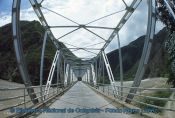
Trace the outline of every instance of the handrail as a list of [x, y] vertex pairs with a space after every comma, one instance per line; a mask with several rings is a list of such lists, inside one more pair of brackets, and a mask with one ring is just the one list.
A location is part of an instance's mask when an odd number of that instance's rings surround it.
[[[22, 87], [8, 88], [0, 88], [0, 91], [7, 90], [18, 90], [22, 89], [35, 88], [40, 88], [40, 86], [31, 86], [29, 87]], [[64, 85], [61, 83], [57, 84], [51, 84], [51, 86], [60, 85]], [[42, 85], [42, 87], [45, 87], [47, 85]]]
[[[0, 111], [4, 111], [9, 109], [15, 107], [22, 105], [24, 105], [24, 103], [26, 108], [26, 104], [30, 102], [31, 102], [36, 99], [43, 97], [44, 95], [43, 93], [43, 96], [42, 96], [38, 93], [41, 93], [41, 91], [35, 92], [29, 94], [25, 94], [25, 92], [27, 89], [27, 87], [26, 88], [24, 87], [18, 87], [16, 88], [1, 88], [0, 91], [2, 91], [9, 90], [7, 91], [13, 90], [11, 91], [16, 90], [20, 90], [24, 91], [23, 95], [15, 96], [11, 97], [3, 98], [0, 99], [0, 102], [11, 100], [19, 98], [23, 98], [24, 101], [22, 102], [19, 101], [20, 103], [13, 105], [0, 109]], [[55, 95], [55, 96], [65, 91], [63, 90], [61, 90], [60, 85], [64, 85], [61, 83], [57, 84], [51, 84], [52, 87], [53, 85], [53, 91], [50, 92], [46, 95], [52, 95], [50, 96], [49, 97], [49, 98]], [[30, 99], [26, 101], [26, 96], [29, 96], [34, 94], [39, 95], [39, 96], [34, 99]], [[40, 88], [40, 86], [31, 86], [29, 87], [28, 88]], [[43, 90], [42, 93], [46, 91], [47, 90]], [[43, 87], [47, 86], [45, 85], [41, 86]], [[58, 89], [60, 89], [59, 91], [58, 93]], [[71, 83], [70, 86], [72, 85]], [[39, 103], [41, 103], [40, 101]], [[54, 87], [55, 86], [57, 87]]]
[[[110, 86], [113, 87], [109, 84], [96, 83], [98, 84], [96, 85], [101, 85], [100, 87], [89, 85], [91, 86], [96, 89], [97, 89], [105, 94], [109, 95], [109, 94], [114, 96], [115, 99], [122, 101], [123, 100], [119, 99], [120, 98], [124, 98], [140, 104], [145, 105], [159, 109], [161, 109], [171, 111], [175, 111], [175, 109], [171, 109], [158, 106], [142, 102], [138, 100], [130, 99], [125, 96], [121, 96], [120, 94], [117, 95], [112, 92], [112, 89], [110, 89]], [[175, 99], [169, 98], [164, 98], [156, 97], [145, 95], [143, 95], [142, 91], [139, 91], [138, 95], [137, 93], [129, 93], [131, 94], [135, 96], [136, 96], [149, 99], [152, 100], [158, 100], [165, 101], [169, 102], [167, 101], [173, 101], [174, 103]], [[115, 86], [121, 88], [128, 88], [128, 90], [131, 88], [136, 88], [142, 90], [147, 90], [152, 91], [156, 90], [160, 91], [164, 90], [162, 91], [174, 92], [175, 88], [151, 88], [135, 87], [131, 87], [121, 86], [123, 87], [119, 86]], [[120, 92], [125, 94], [127, 94], [130, 92], [122, 91], [119, 89], [115, 91]], [[107, 91], [105, 91], [105, 87], [107, 87]], [[115, 97], [115, 96], [120, 97], [118, 98]], [[101, 86], [102, 90], [100, 88]]]
[[[12, 105], [12, 106], [1, 109], [0, 110], [1, 111], [2, 111], [15, 107], [28, 103], [32, 101], [33, 100], [43, 97], [44, 96], [41, 96], [37, 97], [34, 99], [23, 102], [19, 103], [20, 104]], [[48, 95], [55, 92], [56, 90], [50, 93], [48, 93]], [[54, 95], [50, 96], [51, 97]]]
[[[135, 88], [141, 90], [150, 90], [163, 91], [167, 91], [165, 90], [175, 92], [175, 88], [150, 88], [138, 87], [134, 87], [122, 86], [123, 87], [116, 85], [115, 84], [116, 87], [123, 88]], [[97, 84], [102, 85], [109, 85], [110, 87], [110, 84], [101, 84], [97, 83]]]

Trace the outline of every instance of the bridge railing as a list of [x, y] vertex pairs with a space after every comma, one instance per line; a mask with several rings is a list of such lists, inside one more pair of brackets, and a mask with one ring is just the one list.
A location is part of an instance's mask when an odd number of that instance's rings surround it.
[[[148, 103], [142, 100], [145, 99], [146, 99], [146, 101], [152, 100], [156, 101], [156, 100], [160, 102], [158, 103], [165, 102], [172, 102], [173, 105], [175, 102], [175, 88], [151, 88], [137, 87], [121, 86], [123, 87], [116, 85], [115, 87], [119, 88], [116, 90], [119, 94], [118, 95], [114, 94], [112, 87], [110, 84], [105, 84], [97, 83], [97, 85], [98, 86], [94, 87], [104, 94], [108, 96], [110, 96], [114, 98], [123, 102], [127, 99], [131, 100], [132, 101], [131, 105], [132, 104], [138, 107], [142, 106], [154, 108], [160, 110], [162, 110], [175, 111], [175, 105], [168, 108], [164, 106], [159, 105], [149, 102]], [[132, 88], [135, 88], [139, 91], [136, 93], [130, 93], [131, 94], [135, 96], [135, 97], [136, 98], [132, 99], [127, 98], [128, 93], [129, 95], [129, 90]], [[155, 92], [161, 92], [162, 94], [167, 92], [169, 93], [168, 97], [165, 97], [151, 96], [155, 94]], [[121, 88], [123, 88], [122, 92], [121, 89]]]
[[[27, 91], [28, 88], [32, 88], [36, 91], [35, 92], [30, 94], [36, 94], [37, 96], [37, 98], [34, 98], [39, 100], [39, 103], [37, 104], [41, 104], [42, 102], [41, 97], [43, 98], [44, 97], [45, 93], [44, 95], [46, 85], [43, 85], [42, 87], [43, 88], [42, 94], [43, 92], [42, 97], [40, 93], [41, 93], [40, 88], [42, 86], [32, 86], [27, 88], [25, 87], [8, 88], [0, 88], [0, 114], [3, 114], [3, 116], [7, 116], [11, 115], [15, 113], [15, 111], [12, 112], [11, 109], [14, 108], [31, 108], [35, 106], [34, 104], [33, 106], [32, 100], [31, 100]], [[64, 84], [51, 84], [50, 92], [46, 95], [48, 95], [48, 99], [57, 95], [65, 91], [68, 86], [66, 87], [64, 87]]]

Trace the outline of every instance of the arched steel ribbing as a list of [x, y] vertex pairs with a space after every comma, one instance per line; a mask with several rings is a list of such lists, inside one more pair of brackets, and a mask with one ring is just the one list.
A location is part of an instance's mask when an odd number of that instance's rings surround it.
[[35, 93], [34, 94], [34, 89], [29, 87], [33, 86], [32, 85], [28, 72], [26, 65], [26, 64], [23, 52], [21, 38], [20, 21], [20, 6], [21, 0], [13, 0], [12, 11], [12, 25], [13, 35], [14, 47], [16, 55], [17, 62], [21, 76], [23, 80], [24, 84], [27, 89], [29, 95], [32, 100], [32, 101], [34, 104], [38, 103], [38, 100]]
[[[148, 62], [149, 56], [151, 51], [153, 36], [154, 38], [155, 28], [156, 21], [155, 10], [156, 12], [155, 7], [155, 0], [148, 0], [148, 18], [147, 33], [145, 37], [145, 40], [142, 54], [139, 65], [138, 69], [135, 76], [134, 81], [132, 85], [132, 87], [139, 87], [142, 79], [145, 72], [146, 66]], [[130, 93], [132, 94], [128, 94], [126, 101], [126, 102], [130, 103], [134, 96], [132, 93], [136, 93], [137, 92], [137, 88], [131, 88]]]

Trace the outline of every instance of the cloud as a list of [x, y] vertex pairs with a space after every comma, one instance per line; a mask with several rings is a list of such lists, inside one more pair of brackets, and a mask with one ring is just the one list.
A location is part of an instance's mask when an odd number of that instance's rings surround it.
[[[128, 44], [136, 39], [141, 36], [146, 34], [148, 18], [148, 12], [147, 12], [148, 10], [147, 1], [142, 1], [141, 3], [136, 10], [132, 15], [125, 25], [123, 27], [119, 32], [121, 46], [123, 46], [128, 45]], [[109, 46], [107, 47], [106, 52], [110, 52], [110, 51], [118, 48], [117, 37], [115, 37], [115, 39], [111, 42]], [[156, 30], [156, 34], [160, 29], [164, 28], [163, 27], [162, 23], [158, 22], [157, 21]]]
[[2, 26], [11, 22], [11, 18], [10, 13], [2, 12], [0, 12], [0, 17], [1, 15], [0, 20], [0, 26]]
[[[62, 1], [54, 0], [44, 0], [42, 6], [48, 8], [61, 14], [67, 17], [80, 24], [85, 24], [101, 17], [117, 11], [124, 10], [125, 6], [122, 1], [123, 0], [75, 0], [60, 0]], [[142, 3], [139, 7], [127, 22], [124, 26], [119, 33], [121, 40], [121, 45], [123, 46], [134, 40], [138, 37], [146, 33], [146, 29], [147, 17], [146, 12], [147, 14], [147, 6], [146, 1], [142, 1]], [[103, 40], [84, 29], [82, 28], [68, 35], [61, 39], [60, 40], [60, 41], [74, 45], [78, 47], [85, 47], [91, 45], [93, 46], [87, 48], [101, 48], [104, 44], [105, 43], [98, 44], [100, 45], [93, 45], [94, 44], [101, 42], [103, 42]], [[47, 21], [50, 26], [69, 25], [78, 25], [76, 24], [71, 22], [45, 9], [41, 8]], [[97, 26], [112, 27], [116, 27], [122, 16], [123, 16], [124, 12], [120, 12], [120, 13], [110, 16], [93, 23], [92, 23], [87, 26]], [[38, 20], [37, 16], [36, 15], [31, 7], [26, 7], [28, 8], [23, 8], [21, 11], [21, 20]], [[63, 35], [70, 31], [74, 30], [76, 28], [72, 28], [60, 29], [53, 28], [51, 29], [56, 38], [58, 38]], [[105, 39], [108, 39], [109, 35], [111, 34], [112, 30], [108, 30], [96, 29], [89, 28], [89, 29]], [[80, 57], [90, 57], [95, 56], [93, 53], [82, 50], [79, 50], [74, 52], [74, 54]], [[10, 22], [11, 18], [10, 14], [5, 14], [0, 13], [2, 14], [0, 20], [0, 26], [1, 26]], [[116, 38], [115, 38], [106, 49], [106, 53], [117, 48], [117, 42]], [[132, 0], [125, 0], [128, 5], [130, 4]], [[71, 46], [67, 44], [65, 45], [70, 48], [76, 48], [73, 46]], [[90, 50], [88, 51], [93, 51], [94, 53], [98, 53], [98, 50]], [[26, 4], [30, 4], [28, 3], [26, 2]]]

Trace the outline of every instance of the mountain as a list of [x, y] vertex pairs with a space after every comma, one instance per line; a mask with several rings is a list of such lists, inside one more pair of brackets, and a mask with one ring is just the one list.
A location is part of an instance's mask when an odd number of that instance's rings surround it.
[[[148, 65], [146, 68], [146, 72], [145, 73], [144, 78], [151, 77], [168, 77], [169, 73], [170, 73], [168, 68], [168, 55], [164, 47], [164, 42], [167, 37], [168, 39], [168, 33], [166, 29], [167, 28], [164, 28], [161, 30], [154, 36], [153, 43], [149, 60]], [[128, 45], [121, 48], [122, 51], [123, 63], [124, 80], [133, 80], [134, 77], [137, 70], [137, 69], [142, 52], [144, 43], [145, 36], [141, 36], [134, 41], [128, 44]], [[118, 80], [119, 80], [119, 64], [118, 49], [115, 50], [107, 54], [109, 61], [110, 64], [114, 74], [115, 79]]]
[[[39, 75], [40, 61], [43, 38], [44, 34], [44, 30], [40, 23], [37, 21], [21, 21], [20, 23], [22, 36], [21, 37], [23, 46], [24, 54], [28, 68], [31, 80], [33, 84], [34, 85], [39, 84]], [[18, 70], [16, 60], [13, 43], [12, 34], [12, 25], [11, 23], [4, 26], [0, 27], [0, 79], [2, 79], [15, 82], [22, 83], [22, 80]], [[48, 76], [48, 75], [56, 50], [56, 49], [52, 42], [48, 38], [45, 51], [44, 70], [44, 81], [45, 83]], [[76, 58], [74, 54], [67, 49], [62, 50], [65, 51], [70, 56], [72, 56]], [[63, 43], [59, 42], [59, 46], [66, 48], [66, 47]]]

